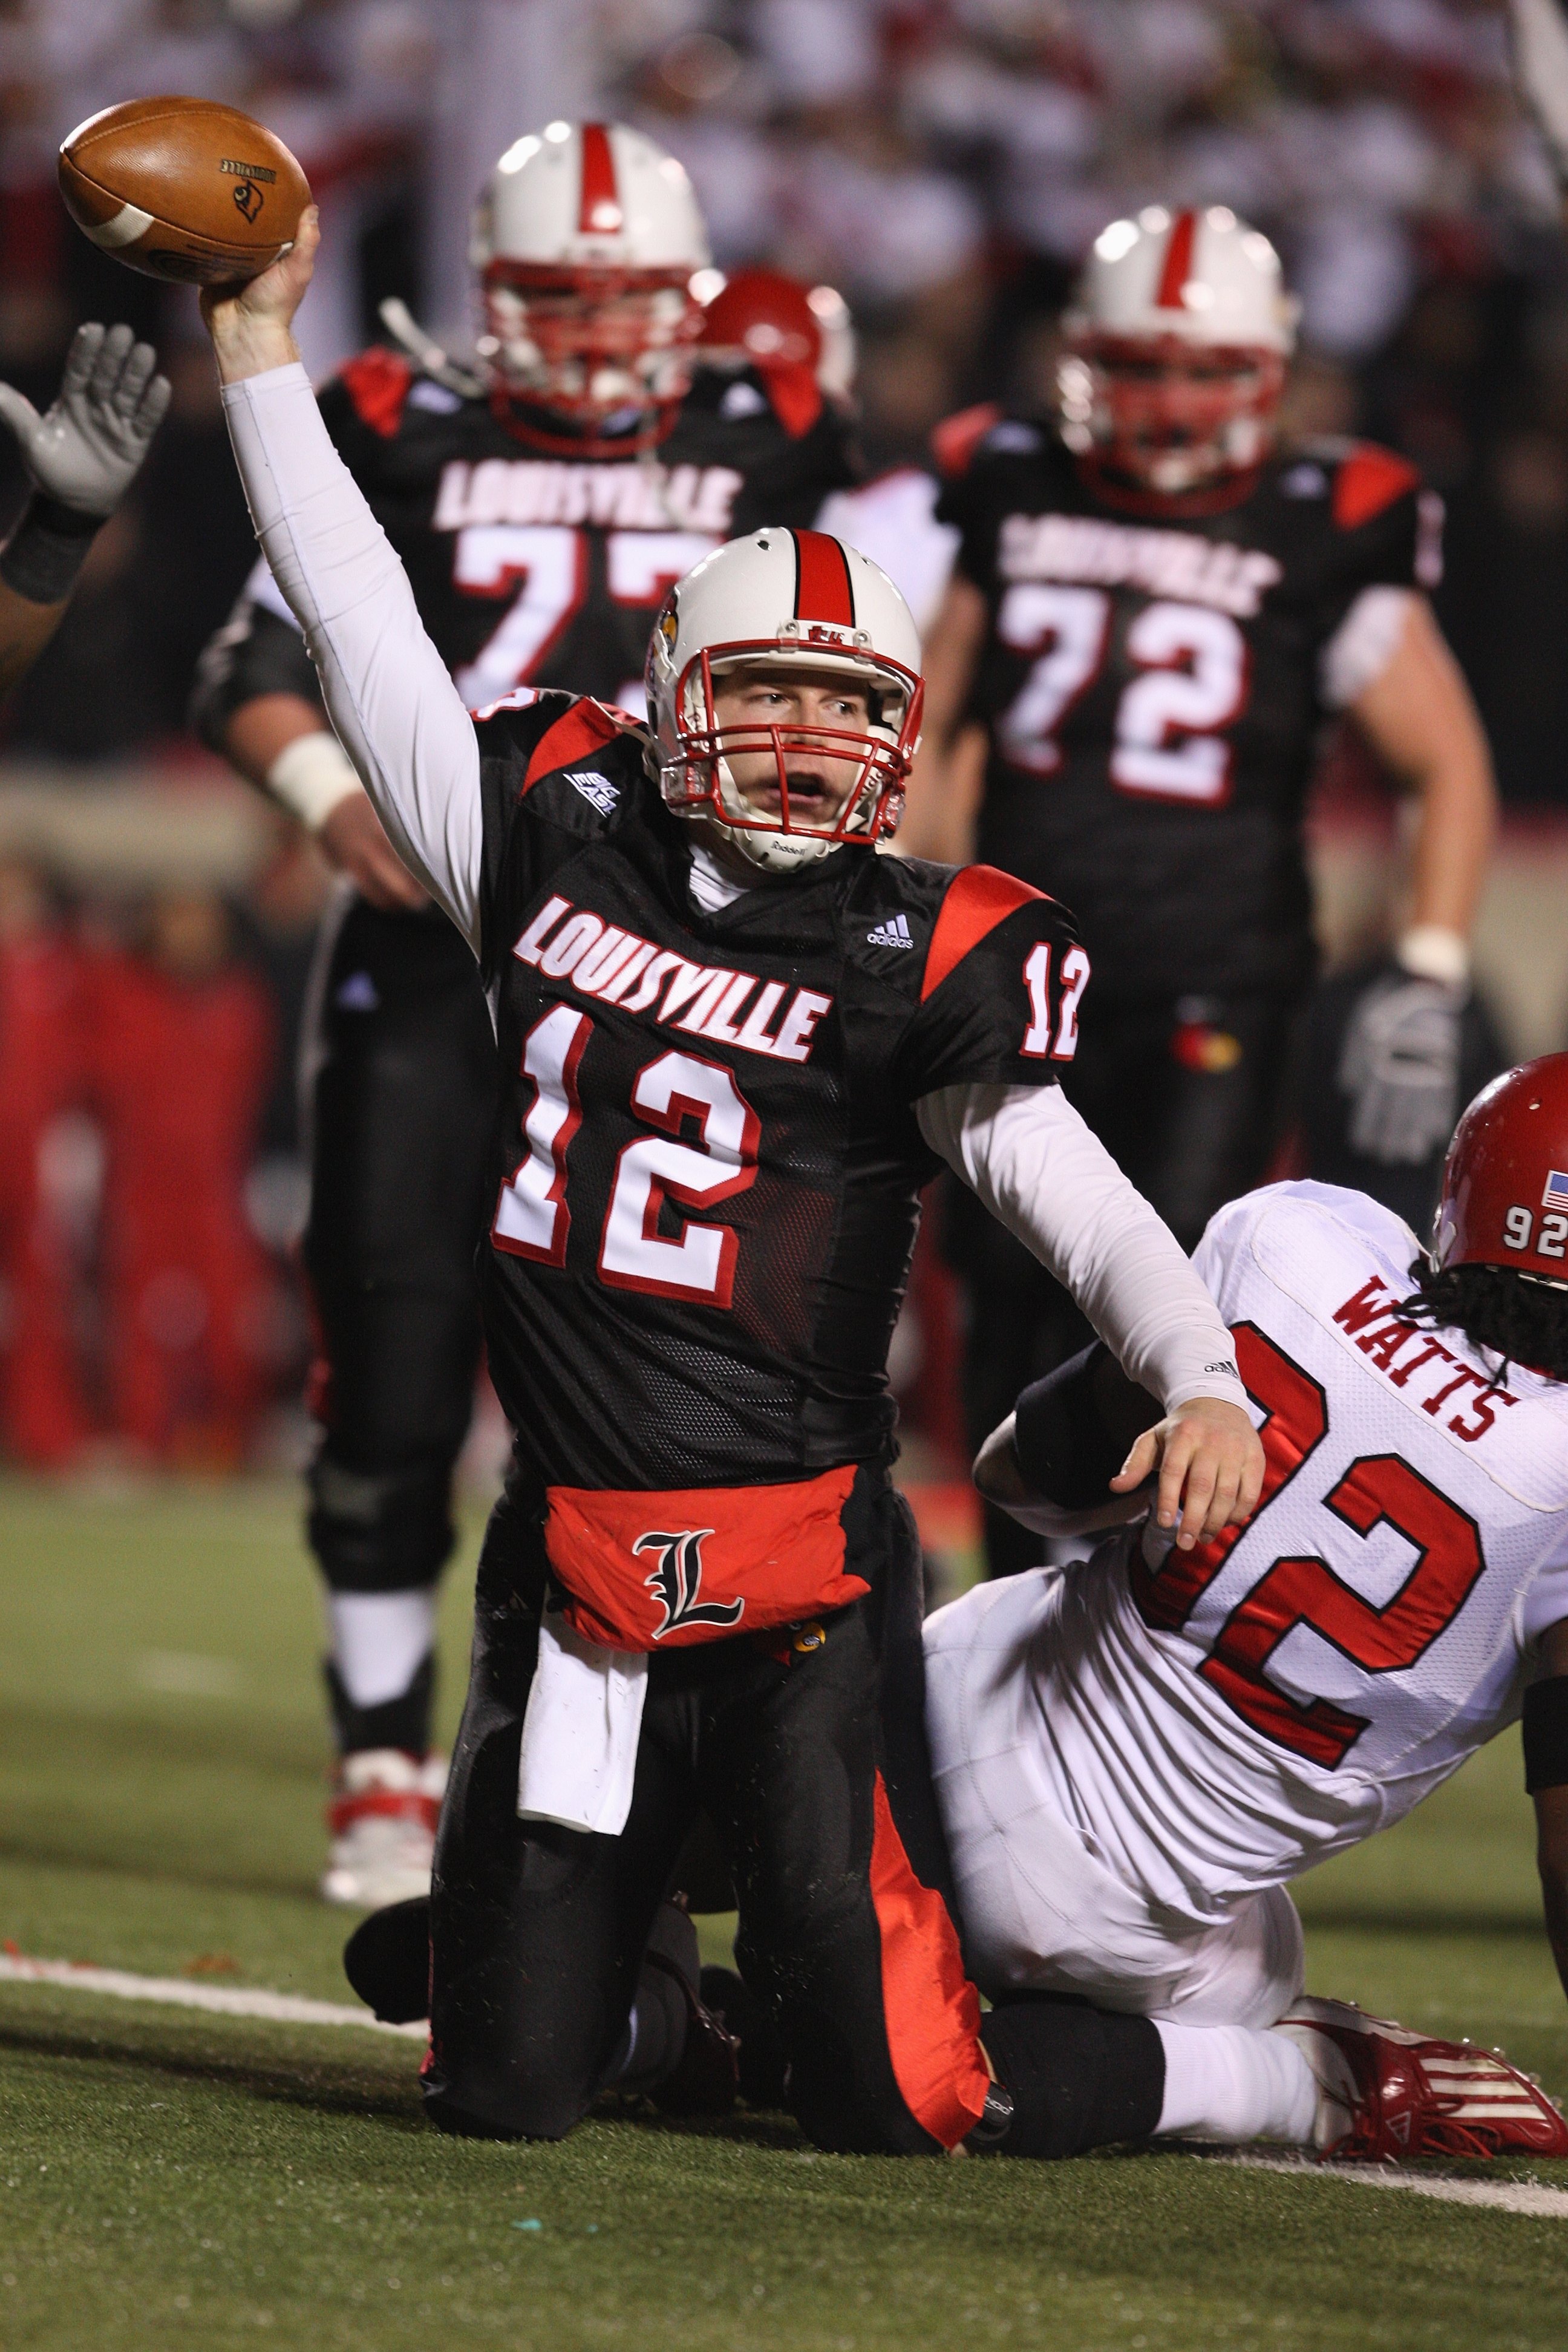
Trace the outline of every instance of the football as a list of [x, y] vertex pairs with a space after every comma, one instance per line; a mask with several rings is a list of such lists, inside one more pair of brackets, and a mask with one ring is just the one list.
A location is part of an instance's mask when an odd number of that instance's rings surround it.
[[63, 201], [73, 220], [96, 245], [132, 268], [155, 278], [201, 284], [247, 279], [259, 274], [289, 247], [311, 191], [294, 155], [269, 131], [236, 109], [197, 99], [174, 96], [140, 100], [102, 110], [76, 127], [59, 150], [58, 176]]

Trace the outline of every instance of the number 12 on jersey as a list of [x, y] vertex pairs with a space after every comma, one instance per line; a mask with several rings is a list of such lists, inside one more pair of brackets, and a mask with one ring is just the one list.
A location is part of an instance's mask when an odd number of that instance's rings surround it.
[[[628, 1141], [617, 1157], [599, 1241], [596, 1272], [608, 1286], [728, 1308], [731, 1301], [738, 1240], [733, 1229], [686, 1220], [673, 1234], [658, 1231], [664, 1204], [709, 1209], [751, 1186], [756, 1173], [761, 1123], [724, 1066], [688, 1053], [668, 1050], [645, 1064], [633, 1079], [629, 1106], [655, 1133]], [[567, 1202], [567, 1150], [581, 1121], [577, 1068], [595, 1026], [588, 1013], [557, 1004], [525, 1036], [521, 1070], [533, 1083], [534, 1097], [521, 1127], [528, 1155], [501, 1186], [492, 1229], [492, 1243], [506, 1253], [555, 1266], [564, 1266], [573, 1213]], [[682, 1140], [683, 1121], [695, 1121], [695, 1139]]]

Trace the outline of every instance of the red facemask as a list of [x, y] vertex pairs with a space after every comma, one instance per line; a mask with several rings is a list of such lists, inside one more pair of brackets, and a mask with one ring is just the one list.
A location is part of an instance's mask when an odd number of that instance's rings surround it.
[[652, 446], [667, 436], [691, 381], [691, 350], [704, 316], [683, 268], [635, 270], [531, 265], [497, 259], [485, 271], [484, 294], [488, 334], [480, 348], [492, 371], [491, 405], [510, 431], [535, 446], [579, 456], [623, 454]]
[[1059, 371], [1062, 436], [1098, 489], [1112, 503], [1155, 509], [1174, 505], [1192, 512], [1228, 505], [1245, 495], [1271, 446], [1285, 373], [1279, 354], [1258, 347], [1204, 347], [1179, 336], [1121, 337], [1090, 332], [1075, 341]]

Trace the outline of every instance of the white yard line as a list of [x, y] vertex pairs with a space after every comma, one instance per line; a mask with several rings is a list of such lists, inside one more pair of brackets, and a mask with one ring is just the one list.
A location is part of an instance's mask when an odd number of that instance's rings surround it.
[[1447, 2179], [1402, 2170], [1393, 2166], [1317, 2164], [1308, 2157], [1268, 2156], [1241, 2149], [1205, 2153], [1204, 2161], [1367, 2188], [1401, 2190], [1437, 2200], [1515, 2212], [1538, 2218], [1568, 2219], [1568, 2189], [1524, 2181], [1494, 2182], [1472, 2179]]
[[[226, 1988], [180, 1978], [157, 1978], [83, 1964], [0, 1953], [0, 1983], [46, 1983], [71, 1990], [190, 2009], [207, 2013], [335, 2028], [358, 2028], [423, 2042], [428, 2032], [424, 2022], [395, 2025], [375, 2020], [367, 2010], [258, 1989]], [[1218, 2149], [1202, 2151], [1200, 2161], [1365, 2188], [1401, 2190], [1434, 2200], [1550, 2219], [1568, 2219], [1568, 2189], [1521, 2181], [1496, 2182], [1416, 2174], [1388, 2166], [1316, 2165], [1310, 2158]]]
[[353, 2027], [423, 2041], [428, 2037], [425, 2023], [384, 2024], [363, 2008], [282, 1994], [267, 1990], [229, 1988], [178, 1978], [158, 1978], [70, 1962], [0, 1953], [0, 1982], [45, 1983], [85, 1992], [196, 2010], [208, 2013], [338, 2028]]

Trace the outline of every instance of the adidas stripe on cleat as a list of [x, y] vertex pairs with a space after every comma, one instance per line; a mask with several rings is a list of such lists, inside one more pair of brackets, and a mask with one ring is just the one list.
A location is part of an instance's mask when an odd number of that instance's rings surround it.
[[906, 915], [900, 913], [867, 933], [867, 944], [886, 948], [912, 948], [915, 943]]
[[1568, 2158], [1568, 2126], [1561, 2111], [1535, 2083], [1496, 2052], [1420, 2035], [1344, 2003], [1304, 1998], [1278, 2027], [1304, 2053], [1320, 2088], [1316, 2144], [1323, 2158], [1396, 2162], [1418, 2157], [1490, 2158], [1510, 2152]]

